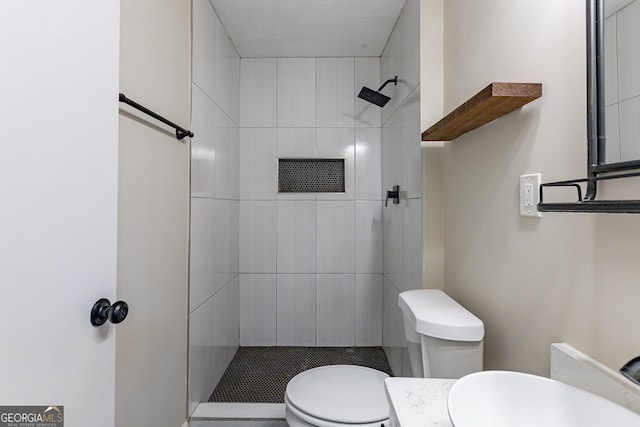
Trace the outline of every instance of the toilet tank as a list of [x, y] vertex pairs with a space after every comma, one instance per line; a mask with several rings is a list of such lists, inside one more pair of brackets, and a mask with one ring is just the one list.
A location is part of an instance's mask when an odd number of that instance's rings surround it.
[[483, 349], [484, 327], [483, 322], [443, 292], [435, 289], [420, 289], [400, 293], [398, 302], [403, 314], [412, 373], [414, 377], [435, 378], [459, 378], [470, 373], [481, 371], [483, 364]]

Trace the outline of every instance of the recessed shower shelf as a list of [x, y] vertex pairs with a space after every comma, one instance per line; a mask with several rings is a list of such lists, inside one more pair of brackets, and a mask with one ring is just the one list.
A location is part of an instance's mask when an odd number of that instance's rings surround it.
[[489, 85], [450, 113], [441, 120], [422, 133], [422, 141], [450, 141], [458, 137], [521, 107], [526, 104], [542, 96], [542, 83], [510, 83], [494, 82]]

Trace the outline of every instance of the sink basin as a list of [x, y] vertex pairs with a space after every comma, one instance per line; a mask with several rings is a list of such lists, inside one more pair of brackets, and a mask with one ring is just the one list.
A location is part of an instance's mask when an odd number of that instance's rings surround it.
[[448, 395], [448, 407], [450, 419], [455, 427], [569, 427], [640, 426], [640, 415], [601, 397], [569, 385], [543, 377], [523, 373], [504, 371], [486, 371], [468, 375], [455, 382]]

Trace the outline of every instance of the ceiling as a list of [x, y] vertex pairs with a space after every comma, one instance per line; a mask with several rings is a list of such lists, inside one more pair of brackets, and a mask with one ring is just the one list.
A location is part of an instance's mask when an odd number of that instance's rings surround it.
[[381, 56], [383, 49], [404, 4], [405, 0], [210, 0], [235, 47], [241, 57], [292, 57], [355, 56]]

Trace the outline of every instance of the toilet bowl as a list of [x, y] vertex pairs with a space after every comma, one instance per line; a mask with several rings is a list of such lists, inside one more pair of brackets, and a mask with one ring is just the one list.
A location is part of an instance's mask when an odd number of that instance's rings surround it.
[[384, 380], [389, 376], [385, 373], [374, 369], [359, 366], [345, 365], [329, 365], [305, 371], [295, 376], [287, 385], [285, 394], [286, 420], [290, 427], [344, 427], [348, 426], [367, 427], [378, 427], [382, 424], [387, 425], [389, 414], [389, 409], [384, 389]]

